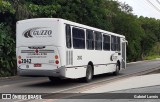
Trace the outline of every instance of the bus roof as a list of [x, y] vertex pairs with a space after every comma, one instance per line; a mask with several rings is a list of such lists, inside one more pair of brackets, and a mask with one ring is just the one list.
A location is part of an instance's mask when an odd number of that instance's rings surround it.
[[18, 22], [25, 23], [29, 21], [30, 21], [34, 20], [32, 21], [40, 20], [47, 21], [48, 20], [59, 21], [65, 24], [67, 24], [72, 25], [77, 27], [82, 28], [88, 29], [96, 31], [103, 33], [105, 33], [110, 35], [114, 35], [124, 38], [126, 37], [123, 35], [122, 35], [115, 33], [107, 31], [97, 28], [82, 24], [67, 20], [60, 18], [32, 18], [34, 19], [29, 19], [17, 21], [18, 24]]

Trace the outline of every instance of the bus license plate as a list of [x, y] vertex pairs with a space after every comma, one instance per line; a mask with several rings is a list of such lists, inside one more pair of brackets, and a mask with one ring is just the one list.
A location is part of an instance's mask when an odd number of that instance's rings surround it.
[[34, 67], [41, 67], [41, 64], [34, 64]]

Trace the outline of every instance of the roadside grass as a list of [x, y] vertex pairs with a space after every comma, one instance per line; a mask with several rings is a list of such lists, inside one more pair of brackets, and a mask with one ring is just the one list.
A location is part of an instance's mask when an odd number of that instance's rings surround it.
[[160, 58], [160, 55], [152, 55], [148, 56], [146, 56], [145, 55], [144, 60], [152, 60], [158, 58]]

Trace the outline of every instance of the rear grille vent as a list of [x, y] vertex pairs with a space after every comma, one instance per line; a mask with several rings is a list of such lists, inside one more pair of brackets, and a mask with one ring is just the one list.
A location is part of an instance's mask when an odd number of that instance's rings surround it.
[[73, 51], [66, 51], [66, 65], [73, 65]]

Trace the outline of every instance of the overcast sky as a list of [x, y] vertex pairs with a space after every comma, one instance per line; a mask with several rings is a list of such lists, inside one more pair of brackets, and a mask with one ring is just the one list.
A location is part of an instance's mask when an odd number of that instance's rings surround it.
[[117, 0], [121, 2], [125, 2], [125, 3], [130, 5], [133, 9], [133, 14], [140, 16], [142, 15], [142, 16], [146, 17], [150, 17], [158, 19], [160, 19], [160, 0]]

